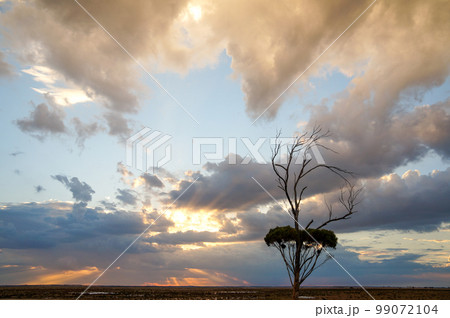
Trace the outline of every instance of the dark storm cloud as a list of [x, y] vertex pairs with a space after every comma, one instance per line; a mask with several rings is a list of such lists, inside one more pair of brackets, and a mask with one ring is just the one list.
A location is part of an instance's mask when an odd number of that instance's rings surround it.
[[219, 241], [217, 233], [207, 231], [203, 231], [199, 232], [190, 230], [184, 232], [166, 233], [162, 233], [157, 235], [150, 238], [144, 239], [148, 242], [154, 242], [160, 244], [167, 244], [171, 245], [182, 244], [187, 244], [209, 242], [215, 242]]
[[[61, 202], [51, 202], [49, 203], [29, 203], [5, 205], [0, 210], [0, 248], [15, 249], [37, 249], [69, 245], [75, 250], [86, 248], [93, 249], [108, 245], [110, 249], [117, 251], [121, 248], [125, 249], [132, 239], [147, 228], [147, 223], [153, 221], [158, 217], [158, 213], [116, 211], [107, 214], [98, 208], [88, 208], [85, 202], [73, 204]], [[149, 231], [165, 231], [174, 223], [162, 216]], [[138, 243], [133, 251], [145, 250], [146, 245], [140, 247]]]
[[388, 181], [368, 181], [365, 188], [360, 209], [361, 213], [361, 220], [355, 217], [354, 224], [354, 228], [363, 227], [374, 229], [378, 228], [423, 231], [430, 231], [435, 230], [439, 227], [441, 223], [448, 219], [450, 211], [450, 167], [447, 170], [433, 173], [429, 175], [419, 175], [417, 172], [411, 171], [401, 177], [395, 174], [392, 175]]
[[68, 189], [72, 192], [72, 195], [75, 200], [80, 201], [87, 202], [92, 200], [92, 194], [96, 192], [88, 184], [84, 182], [80, 182], [80, 181], [77, 177], [73, 177], [69, 180], [67, 176], [61, 175], [55, 175], [57, 176], [52, 176], [52, 178], [62, 183]]
[[136, 192], [128, 189], [117, 189], [117, 190], [119, 194], [115, 197], [123, 203], [129, 205], [136, 205], [137, 201]]
[[[361, 259], [359, 254], [349, 250], [338, 244], [337, 248], [331, 252], [338, 262], [345, 268], [364, 286], [414, 286], [427, 287], [432, 286], [447, 287], [446, 284], [450, 276], [446, 268], [436, 268], [430, 265], [418, 263], [417, 260], [425, 255], [407, 252], [378, 262], [369, 262]], [[336, 262], [330, 260], [313, 274], [308, 280], [308, 284], [328, 285], [327, 282], [333, 282], [329, 285], [341, 286], [346, 285], [355, 285], [355, 283], [339, 266]]]
[[[396, 174], [392, 174], [383, 178], [368, 180], [360, 197], [361, 203], [357, 207], [358, 212], [349, 220], [335, 223], [328, 227], [336, 231], [355, 232], [362, 230], [392, 229], [401, 230], [430, 231], [437, 230], [443, 222], [448, 219], [450, 211], [450, 168], [444, 171], [436, 171], [429, 175], [420, 175], [415, 171], [409, 171], [401, 177]], [[302, 206], [302, 214], [301, 223], [305, 225], [312, 219], [316, 220], [312, 227], [317, 226], [321, 221], [325, 221], [328, 215], [328, 211], [322, 200], [311, 202], [305, 202]], [[340, 215], [344, 212], [337, 201], [339, 193], [334, 192], [326, 195], [329, 202], [334, 204], [334, 212], [336, 216]]]
[[278, 226], [282, 226], [289, 225], [293, 226], [294, 222], [292, 218], [283, 210], [279, 206], [275, 206], [266, 213], [255, 211], [237, 214], [238, 224], [238, 228], [242, 230], [243, 232], [242, 236], [247, 240], [254, 240], [263, 239], [269, 230]]
[[[367, 180], [363, 191], [359, 198], [361, 202], [357, 207], [357, 212], [348, 220], [332, 223], [325, 227], [340, 232], [358, 232], [364, 230], [382, 230], [433, 231], [439, 229], [450, 213], [450, 168], [445, 171], [435, 172], [430, 175], [420, 175], [414, 171], [410, 171], [401, 177], [395, 174], [378, 179]], [[204, 242], [238, 242], [260, 240], [266, 235], [269, 229], [277, 226], [294, 225], [293, 219], [280, 206], [269, 200], [265, 202], [274, 206], [266, 213], [253, 209], [237, 213], [234, 217], [226, 217], [227, 209], [218, 209], [219, 213], [215, 215], [216, 220], [222, 225], [220, 232], [192, 232], [162, 233], [150, 239], [161, 244], [200, 244]], [[345, 212], [338, 201], [340, 191], [332, 191], [324, 196], [320, 195], [309, 198], [302, 203], [299, 223], [303, 226], [314, 220], [310, 228], [315, 228], [327, 220], [329, 212], [324, 202], [325, 198], [333, 207], [333, 217], [339, 217]], [[239, 207], [254, 205], [253, 199], [246, 203], [240, 203]], [[198, 200], [194, 206], [191, 201], [185, 207], [199, 207]]]
[[259, 204], [263, 204], [271, 201], [270, 197], [256, 184], [252, 177], [254, 177], [274, 195], [277, 195], [278, 190], [274, 181], [273, 174], [269, 166], [251, 162], [247, 165], [233, 165], [228, 163], [228, 159], [218, 164], [207, 164], [205, 167], [209, 175], [205, 175], [199, 172], [193, 174], [191, 179], [199, 178], [180, 198], [179, 196], [192, 184], [192, 181], [184, 179], [179, 181], [177, 190], [173, 190], [168, 193], [170, 202], [179, 197], [177, 201], [175, 205], [192, 209], [229, 210], [245, 210]]
[[56, 219], [57, 215], [63, 212], [61, 210], [71, 211], [71, 204], [63, 203], [56, 205], [53, 203], [42, 204], [34, 203], [12, 205], [4, 207], [0, 210], [0, 225], [2, 229], [0, 232], [0, 244], [1, 248], [23, 249], [26, 248], [46, 248], [56, 245], [59, 241], [63, 233], [51, 232], [57, 226], [48, 222], [47, 217], [52, 216]]
[[[259, 182], [272, 196], [279, 200], [284, 200], [284, 193], [279, 189], [276, 177], [271, 164], [261, 164], [251, 161], [247, 164], [230, 164], [227, 157], [225, 160], [217, 164], [208, 163], [204, 166], [206, 173], [199, 172], [193, 173], [189, 179], [183, 179], [178, 182], [178, 189], [168, 192], [169, 198], [166, 202], [172, 202], [191, 185], [193, 179], [199, 178], [175, 203], [175, 205], [192, 209], [205, 209], [227, 211], [244, 211], [256, 206], [272, 202], [272, 198], [255, 181]], [[305, 193], [304, 198], [312, 195], [338, 189], [344, 182], [341, 178], [326, 169], [320, 168], [305, 177], [299, 185], [300, 189], [304, 186], [308, 187]], [[293, 179], [293, 174], [298, 173], [301, 168], [300, 165], [292, 165], [290, 184]], [[241, 162], [242, 158], [237, 155], [237, 162]], [[309, 168], [317, 164], [313, 160]], [[349, 175], [346, 176], [351, 179]]]
[[31, 135], [39, 139], [43, 139], [48, 134], [57, 134], [66, 133], [66, 128], [63, 120], [65, 116], [63, 111], [55, 107], [49, 107], [44, 102], [34, 107], [34, 108], [30, 113], [29, 117], [15, 121], [20, 130], [26, 133], [31, 133]]

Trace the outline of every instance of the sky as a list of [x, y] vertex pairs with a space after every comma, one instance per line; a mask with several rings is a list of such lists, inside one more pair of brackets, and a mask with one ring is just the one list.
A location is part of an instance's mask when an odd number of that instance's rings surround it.
[[[275, 226], [293, 225], [290, 216], [278, 205], [284, 201], [270, 164], [271, 143], [279, 130], [285, 139], [311, 130], [318, 125], [331, 134], [320, 142], [335, 151], [319, 150], [325, 163], [354, 172], [353, 182], [363, 188], [357, 213], [350, 219], [330, 225], [340, 239], [333, 258], [304, 281], [309, 286], [450, 286], [450, 44], [450, 4], [446, 1], [265, 1], [131, 1], [120, 0], [10, 1], [0, 0], [0, 284], [90, 284], [142, 233], [141, 237], [97, 280], [96, 285], [197, 286], [286, 286], [290, 283], [278, 251], [265, 245], [263, 236]], [[327, 202], [337, 207], [342, 180], [321, 172], [308, 180], [299, 223], [314, 219], [317, 225], [328, 217]], [[147, 127], [144, 156], [139, 154], [140, 144], [126, 142]], [[274, 197], [268, 196], [255, 179]], [[145, 153], [152, 144], [155, 152]]]

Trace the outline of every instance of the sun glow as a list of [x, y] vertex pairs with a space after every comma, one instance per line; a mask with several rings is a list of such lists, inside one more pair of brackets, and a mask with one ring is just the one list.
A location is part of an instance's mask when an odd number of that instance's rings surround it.
[[247, 286], [251, 284], [248, 281], [220, 272], [209, 270], [200, 269], [194, 268], [185, 268], [182, 276], [178, 277], [167, 277], [164, 281], [157, 283], [152, 282], [148, 282], [144, 283], [144, 286], [228, 286], [232, 285], [243, 286]]
[[201, 211], [197, 212], [178, 210], [174, 211], [169, 211], [166, 216], [175, 223], [169, 230], [169, 232], [174, 233], [174, 232], [195, 231], [201, 232], [202, 231], [217, 232], [221, 229], [221, 224], [214, 218], [214, 214], [210, 212]]
[[189, 5], [189, 9], [188, 7], [189, 12], [193, 19], [197, 22], [202, 18], [202, 8], [199, 6]]
[[36, 278], [26, 283], [28, 284], [33, 285], [59, 284], [62, 284], [72, 282], [84, 277], [99, 273], [99, 269], [96, 267], [86, 267], [85, 269], [75, 270], [61, 271], [43, 275]]
[[204, 246], [193, 244], [182, 244], [178, 245], [180, 246], [182, 250], [186, 251], [199, 249], [203, 247]]

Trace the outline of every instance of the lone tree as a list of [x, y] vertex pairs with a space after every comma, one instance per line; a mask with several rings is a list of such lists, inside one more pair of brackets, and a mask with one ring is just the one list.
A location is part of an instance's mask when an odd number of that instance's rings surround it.
[[[277, 141], [275, 146], [272, 150], [272, 168], [276, 175], [279, 188], [283, 191], [288, 210], [294, 222], [294, 227], [286, 226], [270, 229], [264, 239], [267, 245], [276, 247], [281, 255], [286, 267], [293, 290], [293, 299], [298, 299], [300, 286], [311, 273], [327, 261], [331, 256], [328, 251], [322, 252], [327, 248], [335, 248], [337, 244], [337, 237], [333, 231], [323, 228], [333, 222], [349, 219], [356, 212], [357, 198], [361, 191], [354, 186], [347, 178], [352, 173], [338, 167], [330, 165], [320, 161], [314, 164], [309, 153], [313, 150], [318, 151], [316, 147], [335, 152], [331, 149], [321, 144], [320, 140], [329, 136], [328, 132], [322, 133], [321, 127], [315, 127], [311, 132], [295, 137], [293, 143], [287, 146], [286, 158], [280, 158], [282, 144], [279, 140], [280, 131], [277, 135]], [[313, 219], [304, 227], [299, 222], [301, 203], [307, 187], [305, 177], [310, 176], [322, 169], [336, 175], [345, 182], [345, 187], [341, 188], [339, 200], [345, 211], [339, 216], [333, 216], [333, 205], [325, 201], [328, 212], [328, 219], [316, 227], [312, 229]], [[280, 159], [286, 160], [281, 163]]]

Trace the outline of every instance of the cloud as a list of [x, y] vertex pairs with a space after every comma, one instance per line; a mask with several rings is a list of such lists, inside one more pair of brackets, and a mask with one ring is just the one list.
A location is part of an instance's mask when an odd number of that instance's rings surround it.
[[[55, 3], [43, 0], [25, 2], [15, 2], [11, 9], [2, 14], [1, 22], [10, 32], [7, 38], [8, 44], [15, 48], [19, 59], [28, 65], [32, 65], [47, 69], [63, 78], [66, 86], [73, 87], [77, 91], [68, 91], [54, 86], [42, 90], [54, 95], [63, 95], [62, 102], [69, 95], [73, 97], [69, 102], [74, 102], [73, 98], [82, 96], [84, 101], [90, 99], [100, 102], [107, 112], [106, 118], [110, 125], [110, 133], [114, 135], [122, 134], [125, 130], [124, 124], [117, 125], [118, 120], [127, 121], [116, 113], [135, 113], [139, 108], [138, 98], [148, 95], [148, 87], [139, 82], [141, 71], [135, 61], [130, 57], [76, 3]], [[124, 48], [151, 71], [173, 70], [179, 72], [184, 72], [191, 67], [204, 65], [216, 60], [218, 55], [218, 49], [205, 44], [202, 37], [191, 39], [186, 28], [187, 24], [194, 25], [194, 21], [188, 15], [188, 1], [180, 1], [173, 3], [140, 0], [130, 3], [123, 0], [100, 1], [93, 5], [89, 2], [81, 3]], [[210, 54], [213, 49], [215, 54]]]
[[247, 286], [251, 284], [244, 280], [219, 272], [209, 270], [205, 270], [194, 268], [187, 268], [181, 277], [167, 277], [163, 282], [159, 283], [144, 283], [144, 285], [149, 286]]
[[205, 231], [201, 231], [201, 232], [189, 230], [189, 231], [170, 233], [161, 233], [147, 239], [145, 240], [153, 243], [174, 245], [179, 244], [187, 244], [209, 242], [216, 242], [221, 240], [218, 237], [217, 233], [213, 232]]
[[116, 190], [120, 193], [115, 197], [123, 203], [129, 205], [136, 205], [137, 201], [136, 193], [134, 191], [127, 189], [118, 189]]
[[[27, 284], [32, 285], [41, 285], [62, 284], [79, 283], [81, 279], [88, 278], [92, 278], [92, 279], [96, 277], [100, 274], [100, 270], [96, 267], [88, 267], [77, 271], [71, 270], [54, 273], [41, 275], [37, 277], [32, 280], [27, 282]], [[85, 281], [88, 282], [88, 280]]]
[[18, 265], [2, 265], [1, 268], [14, 268], [20, 266]]
[[[118, 162], [117, 165], [117, 171], [121, 176], [122, 178], [126, 178], [130, 176], [131, 176], [132, 178], [133, 174], [132, 172], [128, 170], [127, 166], [122, 163], [123, 162]], [[123, 179], [124, 183], [125, 181], [127, 179]]]
[[402, 275], [403, 278], [409, 279], [413, 279], [417, 281], [420, 281], [421, 284], [429, 285], [431, 280], [432, 281], [437, 282], [441, 282], [448, 281], [450, 278], [450, 273], [441, 273], [431, 272], [427, 272], [425, 273], [417, 274], [409, 275], [411, 274]]
[[[90, 208], [84, 202], [73, 205], [65, 202], [51, 201], [52, 202], [12, 204], [3, 205], [0, 210], [0, 249], [41, 249], [62, 247], [71, 248], [74, 252], [80, 250], [92, 250], [104, 248], [119, 254], [128, 246], [135, 237], [143, 232], [159, 215], [158, 211], [150, 212], [130, 212], [119, 210], [107, 213], [99, 208]], [[174, 223], [161, 215], [157, 222], [148, 232], [166, 231]], [[154, 247], [139, 243], [133, 247], [131, 254], [140, 251], [154, 251]]]
[[[340, 4], [299, 2], [275, 5], [269, 1], [251, 1], [244, 3], [235, 1], [230, 5], [200, 1], [194, 4], [183, 1], [173, 4], [143, 1], [134, 2], [132, 6], [124, 0], [100, 1], [94, 6], [88, 3], [82, 5], [138, 60], [149, 60], [161, 70], [174, 70], [180, 72], [214, 63], [224, 48], [232, 58], [232, 64], [235, 74], [242, 77], [242, 87], [245, 93], [249, 112], [261, 111], [275, 99], [288, 85], [338, 34], [336, 30], [344, 30], [369, 3], [356, 3], [349, 1]], [[4, 14], [3, 21], [15, 36], [10, 38], [11, 43], [22, 48], [23, 58], [29, 62], [42, 61], [45, 67], [56, 71], [85, 90], [90, 89], [96, 97], [103, 98], [107, 108], [121, 112], [134, 112], [138, 108], [137, 95], [144, 89], [137, 81], [137, 71], [134, 63], [118, 46], [80, 7], [73, 3], [57, 4], [42, 0], [25, 3], [17, 3]], [[192, 15], [193, 4], [202, 8], [201, 23], [196, 22], [201, 17]], [[308, 23], [311, 16], [315, 17], [315, 23]], [[274, 114], [278, 104], [269, 111]], [[335, 14], [344, 8], [345, 14]], [[28, 16], [25, 24], [23, 16]]]
[[279, 206], [275, 206], [266, 213], [262, 213], [259, 211], [254, 211], [243, 213], [237, 214], [237, 224], [238, 228], [242, 231], [241, 239], [248, 240], [258, 240], [263, 239], [270, 229], [279, 226], [289, 225], [293, 225], [293, 219], [283, 210]]
[[49, 68], [44, 66], [37, 66], [39, 65], [35, 66], [22, 70], [22, 72], [30, 75], [33, 76], [34, 80], [37, 82], [48, 85], [54, 84], [56, 82], [60, 79], [60, 77], [57, 72], [56, 72]]
[[72, 193], [73, 198], [78, 201], [80, 201], [87, 202], [92, 200], [92, 194], [96, 192], [85, 182], [80, 182], [78, 178], [76, 177], [72, 177], [69, 181], [68, 177], [61, 175], [56, 175], [51, 177], [65, 185], [67, 189], [69, 189]]
[[279, 226], [292, 224], [292, 218], [285, 212], [280, 209], [274, 208], [265, 213], [256, 210], [239, 213], [233, 218], [223, 217], [223, 214], [219, 214], [212, 217], [213, 221], [217, 221], [227, 227], [222, 226], [218, 232], [201, 230], [185, 230], [174, 232], [159, 233], [145, 239], [147, 242], [156, 243], [163, 245], [175, 245], [180, 244], [185, 245], [194, 244], [202, 247], [206, 243], [221, 243], [242, 242], [261, 241], [270, 229]]
[[[98, 2], [95, 6], [88, 3], [82, 5], [137, 59], [150, 61], [162, 70], [174, 70], [180, 72], [214, 63], [225, 48], [231, 59], [235, 76], [241, 78], [248, 112], [256, 117], [283, 92], [295, 78], [303, 72], [369, 5], [372, 1], [356, 2], [348, 0], [338, 2], [285, 1], [280, 5], [267, 1], [233, 1], [227, 4], [202, 1], [181, 1], [174, 4], [139, 1], [131, 5], [123, 0]], [[429, 88], [443, 82], [449, 71], [446, 59], [446, 45], [437, 45], [448, 33], [448, 21], [444, 3], [416, 1], [399, 1], [395, 3], [378, 2], [361, 17], [300, 80], [308, 84], [308, 76], [322, 76], [324, 67], [328, 66], [350, 76], [356, 76], [352, 81], [367, 99], [370, 86], [375, 88], [377, 99], [394, 102], [399, 93], [410, 86]], [[42, 0], [17, 4], [4, 14], [3, 21], [15, 36], [10, 38], [10, 42], [25, 49], [22, 57], [29, 61], [44, 61], [47, 68], [53, 69], [85, 90], [92, 89], [94, 95], [104, 98], [107, 108], [119, 112], [133, 112], [137, 110], [137, 94], [143, 90], [137, 79], [137, 71], [134, 63], [80, 7], [72, 3], [57, 4]], [[268, 110], [268, 116], [275, 116], [283, 98]], [[191, 7], [201, 7], [201, 17], [193, 15]], [[23, 16], [28, 16], [24, 24]], [[396, 69], [395, 75], [389, 72]]]
[[63, 77], [55, 71], [47, 67], [36, 65], [22, 71], [34, 77], [34, 80], [45, 85], [45, 88], [31, 88], [35, 91], [43, 95], [47, 98], [50, 98], [56, 105], [63, 106], [70, 106], [79, 103], [87, 102], [93, 100], [88, 95], [88, 93], [76, 87], [66, 87], [56, 86], [57, 83], [64, 81]]
[[4, 61], [5, 56], [3, 52], [0, 51], [0, 77], [8, 77], [13, 75], [13, 69], [11, 65]]
[[335, 150], [337, 154], [327, 153], [325, 160], [339, 166], [355, 172], [361, 177], [378, 177], [390, 172], [397, 167], [423, 158], [432, 149], [444, 158], [449, 158], [450, 144], [450, 99], [433, 105], [417, 106], [410, 110], [399, 110], [393, 115], [384, 114], [382, 118], [376, 114], [377, 106], [363, 107], [355, 113], [347, 107], [353, 103], [356, 110], [357, 105], [346, 99], [339, 99], [330, 111], [323, 107], [318, 107], [313, 110], [313, 116], [312, 121], [330, 129], [332, 133], [331, 137], [323, 140], [322, 144]]
[[38, 193], [39, 193], [46, 190], [43, 186], [39, 185], [38, 185], [34, 187], [37, 194]]
[[34, 107], [34, 108], [30, 113], [29, 118], [20, 119], [15, 122], [18, 127], [22, 131], [26, 133], [31, 133], [31, 135], [41, 140], [49, 134], [57, 134], [66, 133], [66, 128], [63, 120], [65, 116], [64, 112], [54, 107], [50, 108], [44, 102]]
[[409, 251], [405, 249], [394, 249], [390, 248], [383, 250], [371, 250], [367, 248], [347, 248], [347, 251], [352, 252], [358, 254], [358, 259], [366, 261], [372, 263], [381, 263], [385, 260], [389, 259], [393, 259], [397, 257], [405, 255]]
[[238, 230], [236, 226], [231, 220], [227, 218], [223, 218], [223, 222], [221, 227], [218, 231], [223, 232], [229, 234], [233, 234], [237, 233]]
[[[5, 268], [2, 273], [2, 281], [9, 284], [22, 284], [40, 280], [42, 284], [51, 282], [58, 283], [84, 283], [93, 279], [84, 270], [104, 269], [151, 223], [158, 217], [158, 213], [132, 212], [118, 211], [106, 213], [99, 209], [86, 207], [83, 215], [75, 216], [72, 204], [64, 202], [53, 201], [40, 203], [4, 204], [0, 209], [0, 247], [2, 251], [3, 264], [15, 264], [19, 267]], [[177, 281], [181, 285], [197, 283], [221, 285], [246, 285], [243, 281], [256, 285], [288, 285], [287, 276], [281, 260], [276, 250], [267, 247], [259, 236], [255, 242], [247, 241], [235, 241], [224, 244], [211, 242], [198, 249], [185, 250], [162, 244], [152, 244], [145, 237], [140, 240], [119, 260], [118, 267], [111, 268], [101, 279], [101, 284], [122, 285], [165, 285]], [[423, 255], [408, 253], [401, 255], [394, 251], [395, 257], [372, 263], [358, 259], [359, 254], [347, 251], [339, 245], [333, 256], [362, 283], [370, 285], [399, 285], [442, 286], [442, 282], [436, 278], [440, 275], [435, 274], [435, 279], [427, 280], [424, 273], [446, 273], [446, 268], [434, 268], [417, 262]], [[307, 285], [354, 285], [354, 283], [333, 261], [329, 261], [308, 279]], [[149, 230], [151, 235], [165, 232], [174, 224], [163, 215]], [[271, 215], [273, 222], [285, 222]], [[172, 238], [177, 245], [175, 238], [182, 239], [182, 235], [178, 234]], [[255, 219], [249, 217], [248, 224], [255, 224]], [[75, 278], [76, 273], [86, 273]], [[23, 270], [32, 267], [36, 270]], [[24, 251], [28, 257], [23, 259]], [[412, 277], [420, 274], [424, 277]]]
[[[201, 22], [211, 29], [210, 37], [214, 44], [220, 39], [224, 43], [228, 54], [232, 59], [232, 67], [236, 76], [242, 78], [242, 89], [245, 94], [247, 110], [252, 116], [258, 116], [288, 87], [291, 82], [307, 68], [314, 59], [369, 5], [369, 1], [355, 3], [351, 1], [332, 2], [286, 1], [281, 4], [276, 4], [270, 1], [233, 1], [229, 3], [217, 3], [207, 6], [210, 10], [205, 9]], [[267, 115], [274, 117], [285, 95], [268, 110]]]
[[24, 154], [24, 152], [20, 151], [15, 151], [17, 152], [10, 153], [10, 157], [11, 156], [15, 157], [19, 155]]
[[163, 188], [164, 186], [163, 182], [155, 175], [149, 174], [150, 173], [145, 173], [140, 176], [145, 182], [146, 186], [149, 188]]
[[[414, 109], [425, 92], [444, 83], [450, 71], [447, 55], [448, 49], [442, 39], [448, 37], [450, 26], [445, 3], [416, 1], [377, 2], [308, 70], [296, 86], [309, 85], [310, 77], [326, 77], [335, 73], [345, 74], [351, 83], [331, 101], [307, 106], [311, 113], [310, 123], [318, 123], [333, 133], [333, 146], [342, 156], [339, 161], [367, 178], [380, 176], [407, 162], [420, 159], [431, 149], [446, 157], [449, 149], [448, 101]], [[158, 67], [160, 71], [174, 70], [181, 73], [193, 68], [212, 64], [224, 49], [231, 58], [235, 77], [241, 79], [248, 113], [257, 117], [300, 74], [368, 7], [371, 1], [356, 2], [348, 0], [337, 2], [287, 1], [280, 5], [267, 1], [233, 1], [227, 4], [202, 1], [181, 1], [174, 5], [144, 1], [133, 2], [133, 6], [118, 0], [84, 5], [120, 43], [140, 61]], [[109, 134], [123, 138], [130, 133], [130, 125], [125, 115], [139, 110], [138, 100], [144, 93], [136, 65], [101, 28], [97, 25], [74, 3], [57, 4], [42, 0], [17, 3], [3, 15], [2, 20], [12, 34], [8, 38], [12, 46], [20, 47], [23, 60], [41, 69], [53, 72], [74, 85], [105, 106], [104, 118], [109, 128]], [[299, 92], [285, 93], [267, 112], [268, 117], [275, 116], [284, 99]], [[201, 8], [201, 16], [192, 14], [192, 6]]]
[[60, 204], [56, 205], [52, 203], [42, 204], [30, 203], [28, 204], [5, 206], [0, 210], [0, 216], [1, 220], [0, 224], [2, 228], [0, 242], [1, 248], [15, 248], [19, 249], [28, 248], [43, 248], [56, 245], [61, 237], [54, 232], [50, 233], [55, 226], [50, 224], [44, 217], [51, 211], [56, 212], [65, 210], [70, 211], [72, 206], [68, 204]]
[[[107, 98], [109, 107], [120, 109], [128, 107], [132, 109], [137, 105], [136, 96], [127, 88], [136, 84], [131, 76], [132, 70], [129, 63], [115, 63], [125, 57], [118, 58], [119, 54], [123, 54], [113, 41], [75, 4], [53, 4], [47, 1], [33, 1], [25, 3], [16, 3], [11, 10], [5, 13], [2, 22], [8, 26], [16, 35], [20, 35], [21, 39], [11, 40], [12, 44], [22, 48], [22, 52], [27, 52], [23, 58], [32, 64], [42, 60], [41, 66], [53, 70], [77, 84], [85, 90], [92, 89], [96, 94]], [[26, 44], [32, 41], [39, 49], [33, 51], [31, 46]], [[27, 16], [26, 23], [20, 23], [24, 16]], [[93, 14], [104, 11], [94, 10]]]
[[448, 158], [450, 139], [449, 121], [450, 107], [448, 100], [442, 100], [432, 105], [421, 105], [421, 100], [426, 92], [443, 84], [450, 73], [450, 66], [447, 55], [448, 47], [441, 43], [442, 36], [447, 37], [450, 29], [449, 14], [441, 12], [443, 8], [448, 9], [448, 3], [440, 2], [406, 1], [377, 2], [356, 25], [327, 52], [326, 58], [330, 72], [337, 71], [349, 76], [349, 85], [332, 100], [308, 106], [311, 113], [308, 128], [318, 123], [333, 133], [329, 144], [341, 155], [336, 161], [366, 177], [377, 177], [390, 172], [397, 167], [424, 157], [431, 148], [444, 158]]
[[110, 202], [106, 200], [101, 200], [100, 202], [106, 210], [117, 211], [117, 207], [116, 203]]
[[[266, 203], [272, 200], [255, 182], [251, 177], [255, 177], [268, 191], [279, 197], [279, 193], [277, 187], [271, 168], [267, 165], [260, 165], [252, 161], [247, 165], [237, 165], [229, 164], [227, 159], [217, 164], [213, 164], [209, 163], [205, 165], [206, 175], [199, 172], [192, 173], [188, 178], [179, 180], [177, 189], [169, 192], [167, 202], [171, 202], [178, 198], [175, 204], [178, 207], [188, 208], [196, 210], [200, 209], [209, 210], [234, 211], [238, 210], [243, 211], [257, 205]], [[192, 181], [198, 177], [198, 179], [193, 185]]]
[[103, 129], [99, 124], [95, 122], [90, 124], [86, 124], [81, 121], [78, 117], [76, 117], [72, 119], [72, 123], [74, 124], [75, 131], [77, 136], [76, 141], [79, 147], [83, 149], [86, 139], [93, 136]]
[[[366, 123], [355, 123], [353, 115], [369, 112], [368, 118], [385, 119], [391, 115], [401, 94], [419, 94], [443, 83], [450, 71], [447, 56], [448, 47], [441, 40], [448, 36], [450, 28], [447, 10], [448, 4], [441, 2], [425, 2], [419, 1], [376, 2], [300, 79], [297, 86], [308, 85], [309, 77], [322, 77], [328, 73], [336, 70], [352, 78], [347, 92], [349, 96], [343, 99], [340, 109], [343, 115], [347, 114], [349, 126], [367, 127]], [[259, 115], [360, 15], [373, 1], [354, 2], [349, 0], [337, 2], [329, 1], [312, 3], [305, 1], [286, 1], [281, 4], [275, 4], [269, 1], [254, 1], [208, 4], [202, 1], [202, 25], [211, 30], [207, 35], [212, 43], [226, 46], [227, 54], [232, 57], [232, 67], [236, 76], [241, 78], [248, 112], [255, 117]], [[289, 91], [267, 111], [266, 116], [275, 116], [283, 100], [289, 97]]]
[[[436, 231], [446, 219], [450, 202], [450, 190], [447, 186], [450, 182], [450, 168], [444, 171], [435, 171], [429, 175], [422, 175], [417, 171], [408, 171], [402, 176], [393, 173], [376, 179], [365, 180], [364, 190], [359, 198], [361, 202], [357, 207], [358, 212], [346, 221], [332, 223], [329, 228], [341, 232], [354, 232], [367, 229], [390, 229], [424, 231]], [[314, 218], [313, 228], [326, 219], [328, 211], [321, 198], [306, 200], [302, 205], [302, 216], [301, 221], [304, 225]], [[326, 194], [328, 202], [334, 205], [334, 212], [336, 216], [343, 213], [337, 200], [338, 196], [337, 191]]]
[[[57, 102], [51, 95], [45, 95], [51, 106], [44, 103], [34, 106], [34, 109], [30, 113], [29, 117], [14, 121], [20, 130], [26, 133], [30, 133], [34, 137], [43, 140], [48, 134], [67, 134], [69, 130], [64, 121], [66, 115], [63, 109], [59, 107]], [[84, 143], [86, 139], [104, 130], [104, 127], [96, 122], [88, 124], [82, 122], [78, 117], [73, 117], [71, 122], [75, 131], [77, 145], [81, 148], [84, 148]], [[23, 152], [16, 152], [15, 155], [21, 154]]]
[[427, 105], [415, 107], [412, 111], [399, 118], [398, 123], [393, 125], [393, 131], [392, 135], [396, 136], [406, 131], [411, 134], [409, 138], [413, 137], [418, 145], [425, 145], [428, 149], [432, 149], [445, 158], [450, 159], [450, 99], [445, 100], [447, 101], [437, 103], [433, 105]]
[[[245, 211], [260, 205], [273, 204], [273, 199], [266, 193], [264, 188], [277, 200], [285, 199], [284, 193], [279, 189], [276, 177], [271, 164], [261, 164], [251, 160], [248, 164], [230, 164], [227, 157], [221, 163], [206, 163], [202, 172], [190, 172], [187, 178], [178, 180], [177, 189], [168, 192], [168, 198], [162, 200], [166, 203], [171, 202], [178, 198], [174, 205], [182, 208], [227, 211]], [[343, 180], [328, 170], [320, 168], [303, 178], [299, 188], [308, 185], [304, 198], [320, 193], [328, 192], [338, 188], [343, 185]], [[294, 172], [298, 172], [301, 167], [292, 165], [292, 181]], [[236, 155], [237, 162], [241, 162], [242, 158]], [[179, 197], [187, 189], [183, 196]], [[311, 166], [316, 163], [312, 161]], [[197, 181], [192, 183], [197, 177]], [[263, 185], [264, 189], [259, 184]]]
[[128, 125], [128, 121], [119, 113], [115, 112], [109, 112], [103, 115], [108, 125], [109, 129], [108, 133], [111, 135], [115, 136], [119, 136], [123, 138], [127, 138], [129, 135], [131, 130]]
[[[450, 183], [450, 168], [445, 171], [436, 171], [429, 175], [421, 175], [416, 171], [409, 171], [401, 177], [395, 174], [388, 175], [381, 178], [364, 180], [364, 189], [359, 198], [361, 202], [357, 207], [357, 212], [348, 220], [332, 223], [326, 227], [340, 233], [355, 233], [365, 230], [391, 230], [427, 232], [440, 229], [448, 212], [450, 194], [445, 186]], [[159, 244], [202, 244], [206, 242], [245, 242], [259, 240], [265, 236], [269, 229], [277, 226], [292, 225], [294, 221], [284, 210], [271, 200], [264, 199], [255, 201], [253, 196], [246, 196], [247, 201], [236, 202], [235, 208], [231, 203], [222, 207], [216, 196], [208, 197], [204, 191], [211, 186], [203, 186], [200, 181], [200, 186], [194, 189], [192, 194], [186, 193], [188, 198], [178, 206], [188, 210], [191, 219], [195, 218], [194, 213], [207, 213], [202, 211], [209, 211], [208, 216], [201, 225], [186, 231], [195, 221], [178, 221], [180, 230], [174, 232], [157, 234], [148, 239], [149, 242], [155, 242]], [[306, 227], [310, 220], [315, 220], [310, 227], [315, 228], [328, 219], [328, 210], [324, 200], [333, 206], [333, 217], [337, 217], [345, 213], [338, 200], [340, 191], [333, 190], [327, 193], [309, 196], [302, 203], [299, 223]], [[220, 193], [228, 193], [228, 186], [217, 190]], [[255, 208], [260, 205], [268, 207], [265, 212]], [[209, 198], [204, 205], [200, 199], [204, 196]], [[233, 197], [232, 201], [237, 201], [240, 197]], [[210, 199], [214, 202], [212, 206]]]

